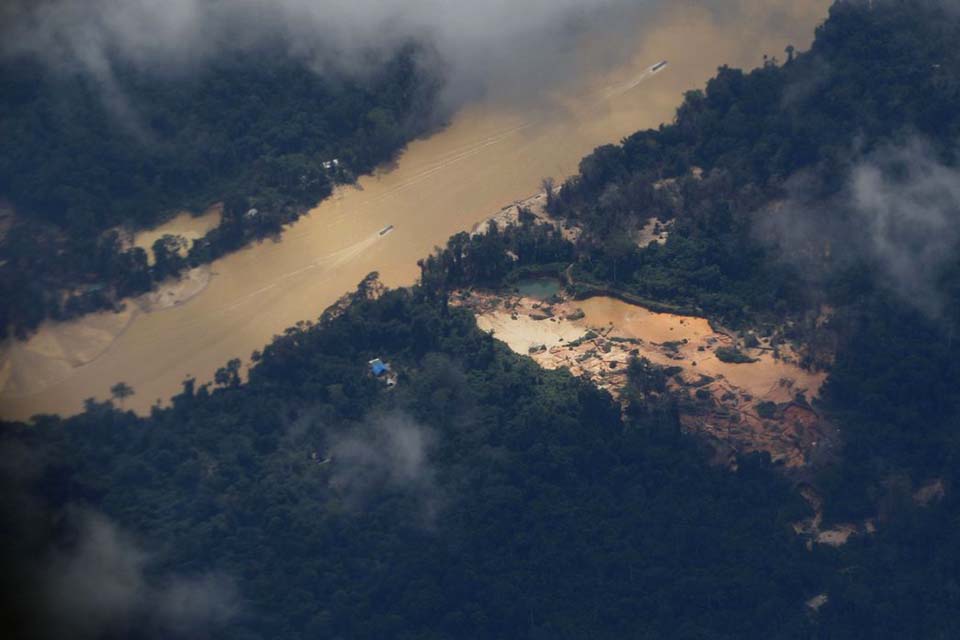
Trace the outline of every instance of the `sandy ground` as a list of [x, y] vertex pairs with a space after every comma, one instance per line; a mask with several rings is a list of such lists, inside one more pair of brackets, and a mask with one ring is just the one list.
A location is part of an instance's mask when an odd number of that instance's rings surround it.
[[716, 332], [705, 318], [658, 313], [611, 298], [597, 297], [577, 303], [586, 314], [586, 321], [593, 327], [612, 327], [612, 335], [640, 339], [647, 343], [681, 342], [676, 348], [664, 351], [658, 348], [643, 350], [643, 355], [658, 364], [681, 366], [691, 374], [702, 374], [724, 380], [758, 399], [785, 402], [793, 400], [797, 392], [808, 392], [811, 399], [817, 394], [827, 374], [804, 371], [789, 356], [775, 359], [771, 351], [743, 348], [744, 352], [758, 361], [753, 363], [737, 364], [722, 362], [714, 353], [716, 347], [733, 346], [737, 341], [729, 335]]
[[[554, 319], [544, 320], [537, 320], [524, 313], [518, 316], [511, 310], [495, 310], [477, 316], [477, 324], [484, 331], [493, 331], [495, 336], [506, 343], [517, 353], [528, 354], [531, 348], [538, 346], [544, 346], [549, 349], [555, 347], [562, 347], [564, 343], [572, 341], [583, 336], [586, 332], [582, 326], [572, 322], [558, 322]], [[538, 361], [547, 359], [538, 356]]]
[[475, 225], [471, 231], [471, 235], [484, 234], [494, 225], [501, 230], [512, 224], [519, 224], [519, 214], [521, 209], [526, 209], [535, 216], [540, 223], [550, 224], [561, 230], [565, 239], [575, 242], [583, 232], [579, 227], [566, 225], [550, 216], [546, 211], [547, 197], [545, 191], [541, 191], [536, 194], [516, 201], [503, 207], [497, 214]]
[[848, 523], [840, 523], [828, 528], [823, 528], [823, 501], [819, 494], [810, 486], [802, 486], [799, 491], [802, 496], [814, 512], [812, 516], [793, 524], [794, 533], [805, 538], [807, 549], [812, 549], [815, 543], [835, 547], [843, 546], [854, 536], [874, 533], [877, 525], [873, 519], [864, 520], [862, 524]]
[[[47, 322], [27, 341], [7, 340], [0, 348], [0, 387], [6, 397], [14, 398], [23, 396], [39, 385], [44, 385], [68, 378], [88, 363], [93, 361], [106, 351], [142, 311], [152, 312], [179, 305], [202, 292], [210, 281], [211, 269], [206, 266], [190, 270], [178, 279], [172, 279], [160, 284], [155, 291], [125, 302], [123, 312], [103, 312], [85, 316], [81, 321], [62, 323]], [[132, 243], [149, 251], [153, 242], [166, 234], [177, 234], [191, 240], [201, 237], [220, 222], [221, 206], [216, 204], [198, 217], [184, 211], [155, 229], [137, 234]]]
[[16, 398], [29, 393], [38, 385], [51, 383], [71, 377], [86, 364], [94, 360], [108, 350], [114, 340], [128, 328], [139, 310], [135, 304], [129, 304], [120, 313], [104, 312], [87, 316], [82, 323], [47, 323], [28, 341], [6, 340], [0, 349], [0, 385], [5, 397]]
[[82, 322], [46, 323], [27, 341], [6, 340], [0, 347], [0, 388], [6, 398], [18, 398], [27, 395], [38, 385], [51, 384], [69, 378], [105, 353], [142, 312], [151, 313], [181, 305], [202, 292], [212, 279], [210, 267], [203, 266], [188, 271], [181, 278], [165, 281], [154, 291], [126, 302], [122, 311], [97, 313], [86, 316]]
[[648, 246], [651, 242], [655, 242], [661, 245], [665, 244], [669, 235], [669, 229], [672, 225], [672, 221], [665, 222], [655, 217], [649, 219], [646, 223], [637, 233], [636, 238], [636, 242], [639, 247], [644, 248]]
[[[495, 98], [462, 110], [444, 131], [410, 144], [393, 169], [359, 179], [358, 188], [343, 189], [286, 230], [280, 242], [266, 241], [220, 259], [211, 266], [217, 275], [202, 292], [182, 304], [151, 313], [138, 313], [122, 331], [115, 331], [108, 350], [99, 336], [85, 352], [100, 352], [98, 356], [79, 367], [66, 358], [13, 359], [8, 379], [20, 382], [0, 389], [0, 416], [24, 419], [37, 412], [73, 413], [81, 410], [85, 397], [108, 398], [110, 385], [123, 380], [137, 391], [125, 406], [143, 413], [158, 399], [179, 392], [183, 378], [191, 374], [203, 383], [230, 358], [244, 358], [297, 321], [314, 319], [371, 271], [379, 271], [386, 286], [409, 286], [419, 275], [417, 261], [458, 231], [467, 230], [503, 207], [536, 191], [543, 177], [551, 176], [559, 182], [576, 171], [581, 158], [600, 144], [614, 142], [639, 129], [670, 121], [684, 91], [703, 85], [720, 64], [751, 67], [760, 64], [764, 53], [778, 55], [789, 42], [803, 49], [811, 40], [815, 25], [824, 19], [829, 0], [796, 3], [783, 0], [733, 0], [722, 14], [701, 1], [666, 4], [637, 29], [637, 37], [630, 41], [630, 62], [604, 76], [592, 74], [528, 103], [508, 107]], [[54, 333], [82, 331], [92, 323], [87, 318], [71, 323], [72, 328], [46, 327]], [[665, 71], [644, 77], [651, 65], [663, 59], [670, 62]], [[392, 223], [394, 232], [378, 239], [377, 232]], [[164, 232], [191, 230], [170, 226]], [[137, 242], [150, 243], [143, 235]]]
[[[720, 361], [715, 353], [717, 348], [739, 345], [738, 337], [716, 331], [705, 318], [654, 312], [607, 296], [550, 304], [530, 298], [473, 291], [453, 296], [454, 303], [473, 309], [479, 327], [507, 343], [517, 353], [528, 355], [546, 369], [567, 368], [575, 375], [584, 376], [618, 398], [626, 382], [626, 367], [632, 357], [643, 357], [660, 366], [678, 368], [670, 386], [687, 394], [691, 402], [682, 416], [684, 426], [735, 452], [765, 451], [789, 468], [802, 467], [820, 447], [832, 445], [816, 412], [803, 402], [795, 402], [798, 393], [808, 401], [814, 401], [827, 374], [803, 370], [789, 356], [777, 358], [767, 348], [741, 349], [756, 361], [738, 364]], [[776, 414], [765, 419], [758, 414], [757, 405], [763, 401], [777, 404]]]
[[136, 301], [138, 305], [143, 311], [150, 312], [171, 308], [184, 303], [198, 295], [210, 284], [212, 273], [210, 266], [204, 265], [190, 270], [183, 274], [179, 278], [168, 280], [162, 283], [153, 291], [138, 297]]

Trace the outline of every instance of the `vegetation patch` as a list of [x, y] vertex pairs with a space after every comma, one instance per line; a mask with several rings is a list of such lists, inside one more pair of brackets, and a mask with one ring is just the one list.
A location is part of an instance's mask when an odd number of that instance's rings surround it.
[[722, 362], [726, 363], [741, 364], [757, 362], [757, 359], [749, 356], [736, 347], [726, 346], [716, 347], [714, 351], [717, 358]]
[[759, 417], [769, 420], [776, 418], [779, 412], [777, 404], [769, 401], [763, 401], [755, 405], [755, 408]]

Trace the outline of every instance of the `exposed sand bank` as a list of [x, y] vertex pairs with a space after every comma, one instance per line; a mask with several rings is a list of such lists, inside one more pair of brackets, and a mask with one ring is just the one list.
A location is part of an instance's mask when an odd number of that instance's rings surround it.
[[7, 339], [0, 348], [0, 384], [4, 397], [14, 399], [29, 395], [33, 388], [54, 385], [72, 376], [105, 353], [128, 328], [139, 314], [159, 311], [181, 305], [202, 292], [212, 279], [210, 267], [204, 266], [189, 270], [179, 278], [161, 283], [156, 290], [126, 302], [121, 312], [102, 312], [85, 316], [81, 322], [46, 322], [26, 341]]
[[83, 322], [45, 323], [29, 341], [7, 340], [0, 349], [0, 384], [4, 397], [13, 399], [28, 395], [36, 388], [55, 384], [76, 375], [85, 365], [102, 355], [129, 326], [140, 310], [135, 304], [128, 304], [121, 313], [103, 312], [86, 316]]
[[[191, 374], [206, 382], [230, 357], [244, 358], [297, 321], [315, 318], [371, 271], [379, 271], [386, 286], [407, 286], [418, 277], [417, 261], [454, 233], [470, 228], [504, 206], [535, 191], [543, 177], [565, 178], [575, 172], [580, 159], [598, 145], [617, 141], [635, 130], [670, 121], [684, 91], [703, 85], [721, 63], [749, 67], [760, 64], [764, 53], [779, 54], [788, 42], [802, 48], [811, 40], [814, 26], [825, 17], [828, 0], [792, 4], [783, 0], [741, 0], [721, 15], [700, 4], [667, 5], [638, 32], [631, 64], [564, 90], [550, 109], [537, 102], [511, 109], [495, 102], [475, 105], [459, 113], [447, 129], [429, 138], [411, 143], [392, 170], [359, 179], [359, 189], [343, 189], [286, 230], [280, 243], [264, 242], [225, 257], [211, 265], [216, 275], [198, 296], [158, 312], [136, 314], [124, 329], [107, 331], [76, 351], [96, 355], [82, 366], [55, 353], [6, 360], [10, 369], [0, 393], [0, 416], [21, 419], [39, 412], [73, 413], [80, 410], [86, 397], [107, 398], [111, 384], [123, 380], [137, 391], [125, 406], [143, 413], [157, 400], [178, 392], [183, 378]], [[44, 327], [54, 335], [97, 331], [96, 322], [85, 317], [64, 327]], [[669, 59], [669, 67], [624, 90], [656, 62]], [[392, 223], [394, 231], [380, 238], [377, 231]], [[141, 235], [139, 242], [151, 244], [150, 237]]]
[[184, 273], [178, 278], [168, 280], [160, 284], [156, 290], [143, 295], [136, 299], [136, 303], [143, 311], [150, 312], [171, 308], [184, 303], [203, 292], [211, 281], [212, 271], [209, 266], [205, 265], [190, 270]]

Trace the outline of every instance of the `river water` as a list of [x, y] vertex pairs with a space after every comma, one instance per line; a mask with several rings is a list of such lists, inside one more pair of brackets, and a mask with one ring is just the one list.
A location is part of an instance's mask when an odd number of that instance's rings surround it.
[[[0, 416], [22, 419], [37, 413], [72, 414], [82, 409], [84, 398], [107, 398], [111, 384], [122, 380], [136, 389], [126, 406], [140, 412], [178, 392], [185, 377], [194, 376], [202, 383], [230, 358], [249, 359], [250, 353], [296, 322], [314, 318], [374, 269], [388, 286], [410, 285], [418, 275], [416, 261], [457, 231], [469, 229], [509, 203], [535, 193], [543, 176], [560, 180], [575, 172], [580, 159], [598, 145], [616, 141], [633, 131], [669, 121], [685, 90], [702, 86], [720, 64], [755, 67], [765, 53], [779, 56], [788, 42], [804, 49], [810, 42], [815, 25], [825, 17], [828, 0], [797, 3], [786, 0], [730, 0], [730, 10], [721, 15], [693, 3], [676, 3], [645, 23], [626, 64], [605, 77], [567, 87], [563, 98], [532, 100], [525, 106], [504, 106], [494, 102], [466, 107], [442, 132], [410, 144], [394, 167], [361, 179], [357, 187], [344, 188], [289, 228], [278, 242], [264, 241], [211, 264], [212, 275], [205, 290], [179, 305], [147, 312], [131, 301], [123, 314], [98, 314], [68, 323], [47, 324], [28, 342], [8, 342], [0, 355]], [[654, 75], [648, 69], [662, 59], [670, 65]], [[391, 233], [378, 234], [386, 225], [395, 225]]]

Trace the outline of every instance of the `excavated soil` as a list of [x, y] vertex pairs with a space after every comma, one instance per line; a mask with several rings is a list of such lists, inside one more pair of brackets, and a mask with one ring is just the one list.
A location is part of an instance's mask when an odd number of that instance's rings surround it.
[[[790, 469], [806, 465], [824, 447], [832, 446], [829, 429], [809, 403], [815, 400], [827, 374], [801, 369], [790, 348], [744, 347], [736, 335], [714, 329], [706, 318], [656, 312], [609, 297], [596, 297], [581, 301], [566, 300], [552, 303], [516, 295], [472, 291], [458, 293], [452, 297], [453, 303], [473, 310], [480, 328], [492, 332], [518, 353], [528, 355], [546, 369], [567, 368], [573, 375], [583, 376], [618, 399], [627, 383], [627, 368], [632, 357], [642, 357], [661, 367], [674, 367], [668, 386], [683, 399], [681, 420], [686, 430], [699, 433], [715, 443], [720, 451], [739, 452], [763, 451]], [[735, 348], [753, 361], [742, 363], [723, 362], [715, 352], [722, 347]]]

